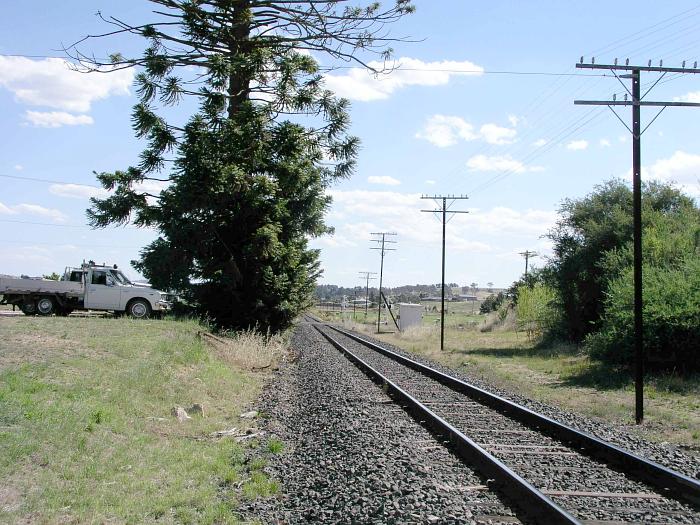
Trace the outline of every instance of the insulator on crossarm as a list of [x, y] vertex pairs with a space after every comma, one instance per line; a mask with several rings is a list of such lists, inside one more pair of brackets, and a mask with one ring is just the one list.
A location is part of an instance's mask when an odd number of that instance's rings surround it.
[[583, 64], [584, 60], [584, 56], [581, 56], [580, 60], [580, 64]]
[[594, 65], [595, 63], [595, 57], [592, 57], [591, 60], [591, 64]]
[[696, 62], [695, 60], [693, 68], [694, 67], [696, 70], [697, 66], [697, 60]]
[[685, 59], [682, 63], [682, 68], [685, 68], [686, 64], [686, 63]]
[[624, 101], [627, 101], [627, 94], [624, 94]]
[[653, 61], [649, 60], [648, 61], [648, 67], [651, 67], [651, 62]]
[[627, 58], [625, 62], [625, 65], [628, 66], [629, 64], [629, 58]]
[[617, 66], [618, 64], [618, 60], [616, 57], [614, 60], [614, 65]]
[[659, 63], [659, 67], [663, 67], [663, 60], [660, 60]]
[[613, 94], [613, 101], [616, 101], [616, 94]]

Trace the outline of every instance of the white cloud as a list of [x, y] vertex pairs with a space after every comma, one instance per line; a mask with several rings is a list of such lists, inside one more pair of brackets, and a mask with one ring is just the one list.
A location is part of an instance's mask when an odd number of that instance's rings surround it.
[[[422, 244], [434, 244], [440, 242], [435, 229], [440, 226], [420, 212], [426, 205], [419, 194], [379, 191], [356, 190], [342, 191], [338, 190], [330, 192], [333, 199], [333, 210], [347, 217], [352, 217], [357, 223], [346, 220], [336, 226], [338, 242], [342, 243], [344, 239], [369, 239], [372, 231], [397, 231], [400, 240], [413, 241]], [[524, 211], [520, 211], [504, 207], [498, 207], [488, 210], [470, 209], [468, 214], [456, 215], [450, 223], [447, 232], [447, 241], [453, 249], [459, 250], [476, 251], [484, 253], [492, 250], [493, 246], [474, 236], [486, 235], [488, 240], [502, 234], [529, 237], [542, 235], [555, 224], [558, 214], [554, 211], [529, 209]]]
[[21, 57], [0, 57], [0, 85], [12, 92], [18, 102], [29, 105], [50, 107], [66, 111], [84, 113], [89, 111], [94, 101], [105, 99], [113, 95], [128, 95], [134, 72], [129, 68], [108, 73], [81, 73], [70, 69], [68, 61], [57, 58], [49, 58], [42, 60], [33, 60]]
[[569, 142], [566, 146], [567, 150], [578, 151], [587, 149], [589, 144], [588, 141], [584, 140], [576, 140]]
[[39, 205], [23, 203], [11, 206], [6, 205], [0, 202], [0, 214], [7, 215], [31, 215], [49, 219], [55, 222], [66, 222], [67, 216], [59, 210], [55, 209], [46, 208]]
[[22, 171], [24, 168], [24, 166], [19, 164], [17, 164], [13, 166], [16, 171]]
[[108, 191], [100, 188], [76, 184], [52, 184], [49, 188], [49, 192], [55, 195], [62, 197], [81, 199], [85, 199], [93, 197], [104, 197], [108, 195]]
[[367, 180], [370, 184], [376, 184], [394, 186], [402, 184], [399, 180], [389, 176], [369, 176]]
[[48, 112], [26, 111], [25, 116], [26, 121], [36, 127], [51, 128], [56, 128], [64, 126], [87, 125], [93, 124], [94, 120], [88, 115], [75, 115], [65, 112]]
[[502, 127], [495, 124], [483, 124], [480, 129], [480, 134], [487, 143], [496, 145], [511, 144], [514, 140], [517, 133], [515, 129]]
[[465, 141], [476, 140], [479, 136], [474, 130], [474, 126], [459, 117], [436, 114], [428, 118], [423, 130], [416, 133], [416, 138], [424, 139], [436, 146], [443, 148], [456, 144], [460, 138]]
[[607, 139], [602, 138], [604, 139], [600, 139], [599, 143], [601, 147], [610, 147], [611, 145], [610, 141]]
[[498, 126], [497, 124], [489, 123], [482, 125], [477, 133], [472, 124], [457, 116], [436, 114], [428, 118], [422, 130], [416, 133], [415, 137], [426, 140], [438, 147], [444, 148], [456, 144], [460, 139], [468, 142], [481, 139], [490, 144], [500, 145], [513, 143], [517, 133], [515, 129]]
[[700, 103], [700, 91], [696, 91], [694, 92], [690, 92], [680, 97], [674, 97], [674, 101], [691, 102], [696, 103]]
[[437, 184], [436, 183], [436, 181], [434, 180], [426, 180], [425, 183], [431, 185]]
[[540, 139], [536, 140], [533, 144], [534, 147], [540, 147], [544, 146], [549, 142], [541, 137]]
[[520, 118], [515, 115], [509, 115], [508, 118], [508, 120], [512, 127], [517, 127], [521, 120]]
[[[395, 69], [387, 74], [375, 75], [363, 68], [351, 69], [344, 75], [326, 75], [325, 80], [326, 86], [339, 96], [360, 101], [370, 101], [386, 99], [397, 90], [407, 86], [417, 85], [422, 86], [436, 86], [448, 84], [453, 76], [479, 76], [483, 74], [483, 68], [469, 61], [449, 61], [425, 62], [421, 60], [407, 57], [397, 58], [393, 65]], [[378, 70], [384, 69], [385, 63], [377, 61], [372, 61], [367, 64]], [[386, 66], [391, 67], [392, 63]]]
[[332, 234], [334, 235], [327, 235], [319, 238], [315, 241], [322, 246], [336, 248], [346, 248], [357, 247], [357, 243], [353, 242], [345, 236], [337, 233]]
[[477, 210], [467, 216], [471, 218], [475, 224], [477, 231], [489, 234], [516, 234], [530, 237], [543, 234], [556, 224], [558, 216], [557, 211], [529, 209], [521, 211], [506, 207], [495, 207], [486, 211]]
[[643, 179], [651, 179], [678, 183], [682, 189], [693, 196], [700, 197], [700, 155], [692, 154], [681, 151], [676, 151], [671, 157], [664, 159], [660, 159], [650, 166], [643, 167], [642, 174]]
[[[62, 197], [80, 199], [87, 199], [93, 197], [104, 198], [110, 195], [111, 192], [102, 188], [87, 185], [75, 184], [52, 184], [49, 188], [49, 192], [55, 195]], [[158, 196], [162, 190], [166, 189], [171, 183], [167, 181], [154, 181], [146, 180], [142, 182], [133, 184], [132, 188], [137, 192], [147, 193], [151, 195], [146, 197], [149, 204], [155, 204], [157, 200], [154, 196]]]
[[481, 154], [471, 157], [467, 162], [467, 167], [472, 171], [492, 172], [495, 171], [511, 171], [517, 173], [542, 171], [544, 169], [539, 166], [527, 166], [521, 162], [512, 158], [510, 155], [500, 156], [488, 156]]

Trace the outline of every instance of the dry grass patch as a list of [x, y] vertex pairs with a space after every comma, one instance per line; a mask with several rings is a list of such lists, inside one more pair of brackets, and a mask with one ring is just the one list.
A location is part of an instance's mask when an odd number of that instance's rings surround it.
[[285, 335], [263, 335], [248, 329], [248, 331], [225, 333], [217, 336], [206, 332], [199, 332], [205, 341], [215, 350], [217, 357], [234, 366], [251, 371], [263, 370], [275, 367], [288, 354]]

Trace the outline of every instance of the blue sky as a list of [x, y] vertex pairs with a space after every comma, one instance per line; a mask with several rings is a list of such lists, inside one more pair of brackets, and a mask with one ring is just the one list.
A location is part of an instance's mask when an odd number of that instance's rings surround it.
[[[615, 78], [573, 68], [581, 55], [601, 63], [628, 57], [633, 64], [664, 59], [664, 65], [692, 64], [700, 54], [700, 3], [684, 1], [654, 2], [609, 2], [417, 0], [417, 13], [394, 25], [394, 34], [418, 40], [394, 45], [399, 70], [377, 79], [358, 70], [340, 69], [330, 74], [327, 85], [352, 101], [352, 132], [363, 139], [357, 174], [330, 189], [335, 201], [328, 218], [337, 234], [312, 242], [323, 251], [324, 283], [359, 285], [358, 271], [378, 271], [378, 252], [369, 250], [371, 231], [397, 231], [398, 245], [387, 257], [385, 281], [389, 286], [440, 281], [440, 223], [419, 210], [433, 203], [419, 201], [422, 193], [468, 194], [471, 199], [456, 204], [471, 213], [454, 217], [447, 229], [447, 281], [506, 286], [522, 273], [525, 261], [517, 253], [527, 249], [539, 251], [541, 262], [551, 249], [542, 235], [553, 225], [561, 199], [581, 197], [610, 177], [629, 177], [631, 158], [630, 134], [607, 108], [574, 107], [573, 99], [605, 99], [624, 90]], [[151, 6], [145, 1], [6, 2], [0, 22], [0, 236], [0, 273], [34, 275], [56, 271], [87, 258], [116, 263], [125, 269], [155, 232], [129, 227], [92, 230], [84, 224], [88, 197], [99, 192], [92, 172], [125, 168], [135, 162], [142, 146], [133, 136], [129, 117], [134, 98], [131, 72], [86, 76], [68, 70], [60, 60], [7, 55], [61, 55], [61, 46], [106, 28], [93, 14], [97, 11], [141, 22]], [[690, 195], [700, 196], [700, 122], [693, 108], [668, 108], [643, 136], [643, 177], [677, 181]], [[646, 99], [700, 101], [700, 76], [666, 76]], [[108, 51], [139, 52], [141, 41], [129, 39], [90, 42], [81, 48], [102, 56]], [[644, 110], [644, 124], [654, 116], [653, 110]], [[620, 115], [629, 122], [629, 113], [623, 109]], [[60, 181], [55, 184], [27, 179]], [[187, 106], [177, 111], [184, 118]], [[648, 74], [645, 84], [657, 78]]]

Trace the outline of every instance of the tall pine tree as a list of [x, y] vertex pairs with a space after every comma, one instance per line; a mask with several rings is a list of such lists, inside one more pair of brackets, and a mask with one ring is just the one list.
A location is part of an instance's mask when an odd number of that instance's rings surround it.
[[[346, 61], [356, 66], [369, 67], [366, 57], [376, 53], [386, 61], [391, 55], [387, 26], [414, 10], [410, 0], [396, 0], [385, 10], [378, 1], [356, 6], [349, 0], [148, 0], [155, 5], [154, 22], [132, 25], [116, 18], [101, 16], [114, 30], [87, 39], [126, 33], [146, 38], [148, 45], [142, 57], [128, 58], [116, 53], [104, 62], [82, 53], [76, 45], [68, 50], [85, 71], [136, 67], [137, 102], [132, 117], [135, 134], [149, 142], [137, 165], [122, 171], [97, 174], [100, 183], [112, 193], [104, 199], [93, 199], [87, 216], [94, 227], [129, 223], [157, 228], [160, 237], [142, 250], [140, 259], [132, 263], [157, 287], [179, 290], [201, 315], [223, 328], [254, 328], [275, 331], [285, 328], [308, 305], [319, 270], [318, 251], [308, 248], [308, 239], [330, 232], [323, 219], [330, 202], [324, 191], [335, 181], [352, 173], [360, 141], [348, 134], [348, 102], [324, 88], [323, 77], [315, 56]], [[183, 127], [175, 126], [157, 113], [161, 107], [178, 104], [185, 97], [197, 97], [200, 108]], [[168, 185], [160, 192], [145, 191], [156, 180]]]

